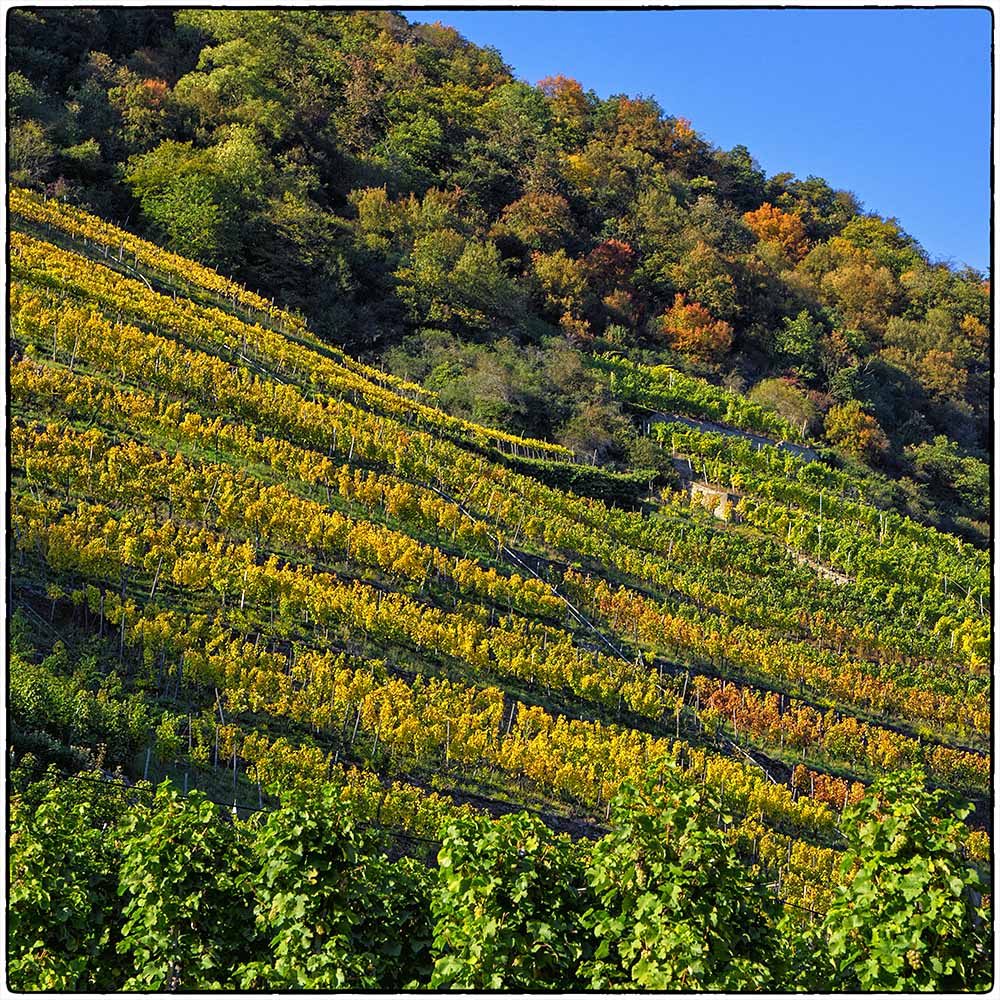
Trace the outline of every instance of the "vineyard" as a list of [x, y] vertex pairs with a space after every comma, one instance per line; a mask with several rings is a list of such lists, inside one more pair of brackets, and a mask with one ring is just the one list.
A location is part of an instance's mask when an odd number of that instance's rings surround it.
[[14, 990], [459, 989], [914, 990], [981, 989], [989, 986], [992, 594], [989, 552], [881, 505], [871, 484], [825, 454], [788, 450], [809, 440], [779, 414], [693, 376], [604, 354], [586, 360], [621, 401], [660, 418], [646, 429], [675, 470], [614, 472], [579, 462], [568, 448], [449, 415], [423, 387], [356, 361], [312, 333], [303, 318], [218, 274], [59, 201], [16, 188], [10, 192], [8, 518], [10, 848], [8, 985]]

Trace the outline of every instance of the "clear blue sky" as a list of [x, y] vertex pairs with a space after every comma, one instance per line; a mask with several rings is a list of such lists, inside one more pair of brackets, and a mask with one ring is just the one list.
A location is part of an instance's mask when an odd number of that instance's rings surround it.
[[532, 82], [562, 72], [603, 97], [616, 93], [655, 97], [668, 114], [686, 117], [705, 139], [724, 150], [743, 143], [769, 175], [784, 171], [824, 177], [833, 187], [853, 191], [868, 211], [895, 217], [934, 259], [989, 269], [991, 93], [991, 16], [986, 9], [935, 9], [917, 10], [829, 10], [501, 11], [401, 9], [411, 21], [443, 21], [477, 44], [496, 46], [518, 78]]

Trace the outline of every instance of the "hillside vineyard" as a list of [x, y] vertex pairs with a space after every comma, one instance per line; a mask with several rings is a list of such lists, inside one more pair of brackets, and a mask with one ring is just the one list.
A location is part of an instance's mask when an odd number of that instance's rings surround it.
[[[165, 777], [231, 805], [239, 825], [295, 789], [349, 804], [354, 820], [392, 836], [441, 837], [443, 827], [522, 804], [585, 846], [606, 831], [615, 794], [655, 762], [671, 761], [680, 784], [713, 797], [728, 847], [808, 918], [830, 908], [844, 841], [842, 817], [881, 771], [919, 763], [936, 784], [976, 797], [989, 791], [987, 621], [975, 593], [988, 587], [986, 562], [962, 545], [905, 520], [875, 516], [844, 487], [830, 494], [821, 523], [814, 510], [823, 467], [682, 426], [658, 425], [674, 452], [741, 487], [739, 533], [677, 492], [660, 497], [650, 518], [539, 483], [504, 464], [509, 449], [548, 455], [552, 447], [450, 420], [421, 395], [324, 348], [280, 311], [214, 285], [211, 272], [134, 239], [126, 262], [121, 234], [83, 214], [15, 190], [11, 259], [12, 603], [17, 611], [10, 695], [25, 796], [43, 774], [25, 761], [52, 759], [60, 776], [140, 773], [152, 785]], [[788, 550], [822, 558], [809, 542], [822, 522], [832, 551], [842, 531], [867, 575], [832, 583]], [[989, 841], [973, 824], [959, 836], [969, 862], [986, 863]], [[929, 565], [952, 572], [951, 593], [928, 589]], [[899, 609], [886, 621], [886, 589], [891, 583]]]
[[[845, 283], [883, 280], [864, 253], [874, 245], [903, 289], [934, 270], [913, 246], [855, 212], [829, 231], [803, 208], [741, 203], [747, 227], [786, 256], [783, 281], [820, 243], [843, 241], [811, 260], [818, 286], [841, 298], [830, 330], [799, 309], [776, 321], [783, 332], [752, 392], [722, 372], [745, 331], [738, 308], [709, 310], [706, 275], [673, 276], [670, 295], [624, 280], [638, 266], [623, 229], [571, 259], [584, 235], [553, 241], [563, 208], [510, 196], [489, 241], [451, 228], [457, 206], [399, 131], [393, 163], [408, 164], [410, 193], [370, 185], [349, 198], [369, 257], [392, 256], [408, 334], [382, 356], [333, 336], [330, 321], [392, 321], [377, 305], [318, 319], [279, 283], [250, 291], [216, 253], [155, 217], [167, 200], [152, 162], [162, 136], [140, 148], [139, 83], [90, 54], [115, 96], [147, 239], [86, 209], [43, 176], [16, 175], [9, 192], [8, 431], [9, 988], [29, 992], [372, 990], [964, 991], [991, 985], [991, 573], [977, 381], [985, 354], [936, 361], [963, 370], [965, 396], [924, 395], [922, 422], [963, 414], [956, 439], [880, 426], [871, 403], [829, 395], [836, 374], [812, 372], [828, 342], [866, 330], [869, 351], [895, 320], [869, 316]], [[317, 46], [306, 81], [322, 78], [325, 24], [348, 56], [373, 31], [388, 63], [414, 52], [413, 79], [431, 79], [443, 51], [476, 82], [439, 84], [456, 105], [513, 85], [496, 56], [439, 30], [420, 41], [396, 15], [298, 13], [286, 23]], [[538, 322], [559, 333], [539, 364], [562, 396], [544, 396], [563, 430], [467, 405], [455, 387], [511, 359], [472, 328]], [[601, 206], [598, 107], [561, 77], [541, 88], [567, 177]], [[211, 35], [218, 66], [246, 41], [238, 12], [189, 11], [141, 57], [151, 65]], [[41, 87], [64, 71], [24, 55], [44, 50], [30, 19], [14, 26], [22, 68], [8, 90], [48, 128]], [[485, 258], [519, 239], [545, 307], [533, 316], [519, 284], [484, 290]], [[695, 178], [715, 154], [683, 121], [657, 115]], [[968, 341], [977, 338], [983, 280], [950, 275]], [[660, 341], [627, 350], [642, 325], [626, 318], [657, 304]], [[356, 108], [338, 126], [358, 155], [373, 124]], [[280, 99], [258, 97], [261, 128], [280, 129]], [[173, 88], [209, 116], [214, 106], [187, 76]], [[276, 222], [303, 238], [290, 192]], [[913, 310], [893, 327], [899, 372]], [[620, 119], [641, 136], [648, 120], [634, 107]], [[139, 14], [146, 33], [166, 32], [169, 19]], [[276, 31], [280, 15], [265, 11], [245, 23]], [[146, 81], [146, 112], [168, 100]], [[924, 469], [919, 503], [903, 483]], [[742, 199], [731, 171], [722, 204]]]

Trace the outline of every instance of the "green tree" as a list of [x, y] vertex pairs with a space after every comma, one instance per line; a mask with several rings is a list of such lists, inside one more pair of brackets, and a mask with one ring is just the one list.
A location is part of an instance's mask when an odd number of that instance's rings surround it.
[[168, 141], [148, 153], [130, 158], [126, 180], [158, 236], [170, 249], [209, 263], [231, 260], [238, 251], [235, 200], [229, 197], [215, 159], [209, 151], [194, 150], [192, 144]]
[[986, 888], [977, 871], [962, 858], [963, 821], [972, 807], [955, 805], [944, 791], [928, 789], [920, 767], [880, 777], [861, 801], [845, 810], [844, 828], [849, 842], [842, 869], [847, 882], [835, 889], [835, 898], [822, 925], [827, 947], [834, 965], [836, 989], [869, 991], [946, 992], [988, 989], [992, 981], [989, 919], [981, 904], [981, 894]]
[[808, 310], [801, 310], [794, 319], [784, 317], [782, 327], [775, 336], [775, 346], [784, 362], [796, 368], [803, 378], [810, 379], [816, 376], [817, 353], [819, 344], [824, 332], [822, 324], [813, 319]]
[[[331, 117], [342, 102], [340, 90], [347, 71], [337, 45], [338, 15], [328, 12], [301, 10], [288, 11], [187, 9], [176, 12], [177, 27], [201, 35], [196, 69], [180, 78], [174, 90], [175, 101], [190, 110], [206, 142], [220, 125], [239, 123], [255, 126], [269, 141], [290, 150], [299, 144], [304, 152], [315, 148], [315, 143], [333, 139]], [[216, 42], [205, 46], [204, 40]]]
[[7, 96], [9, 112], [13, 120], [23, 120], [38, 116], [43, 110], [45, 102], [45, 96], [41, 89], [37, 87], [21, 72], [14, 70], [7, 74]]
[[945, 435], [936, 435], [933, 440], [911, 446], [906, 449], [906, 457], [912, 462], [919, 478], [939, 490], [945, 490], [952, 493], [979, 516], [986, 517], [989, 510], [990, 466], [980, 458], [967, 454]]
[[585, 986], [578, 969], [586, 951], [586, 940], [579, 919], [585, 905], [584, 864], [566, 835], [555, 835], [538, 819], [523, 813], [497, 818], [469, 817], [448, 828], [439, 856], [439, 878], [432, 905], [435, 921], [434, 951], [436, 958], [430, 988], [527, 990], [558, 987], [567, 991]]
[[465, 238], [451, 228], [431, 232], [416, 239], [406, 265], [397, 270], [398, 292], [416, 324], [442, 325], [446, 328], [485, 333], [499, 320], [510, 325], [524, 316], [524, 297], [507, 272], [496, 247], [492, 242]]
[[232, 989], [237, 985], [235, 969], [246, 958], [255, 937], [245, 835], [241, 826], [220, 815], [218, 808], [198, 791], [184, 797], [164, 781], [150, 810], [133, 810], [122, 825], [123, 851], [120, 886], [125, 897], [123, 938], [118, 950], [130, 956], [134, 971], [125, 988], [156, 991], [169, 990]]
[[[79, 775], [79, 780], [61, 780], [54, 774], [11, 796], [8, 817], [8, 885], [7, 966], [8, 984], [13, 990], [96, 993], [120, 991], [128, 968], [115, 952], [124, 924], [117, 897], [121, 854], [113, 831], [121, 801], [116, 789], [105, 795], [95, 783], [100, 781], [100, 772]], [[29, 773], [32, 760], [27, 759], [25, 773]]]
[[744, 212], [758, 208], [764, 200], [765, 184], [766, 176], [745, 146], [737, 145], [731, 151], [715, 153], [715, 163], [716, 179], [720, 199], [731, 202], [739, 211]]
[[545, 139], [551, 118], [545, 99], [538, 89], [521, 82], [506, 82], [490, 91], [486, 100], [474, 110], [471, 125], [473, 134], [467, 139], [449, 179], [461, 188], [482, 210], [494, 218], [503, 207], [512, 203], [524, 192], [530, 167]]
[[586, 967], [592, 989], [686, 990], [750, 991], [776, 987], [785, 980], [776, 927], [780, 904], [749, 872], [714, 821], [731, 822], [712, 792], [685, 785], [671, 766], [653, 772], [641, 788], [626, 787], [613, 803], [614, 827], [595, 847], [588, 877], [598, 900], [583, 920], [599, 940], [594, 958]]
[[8, 163], [11, 181], [15, 184], [26, 185], [38, 184], [46, 175], [55, 158], [56, 150], [47, 135], [45, 127], [35, 119], [11, 124], [8, 136]]
[[444, 136], [443, 130], [437, 119], [421, 108], [392, 125], [387, 132], [384, 141], [378, 148], [378, 157], [399, 176], [399, 184], [403, 189], [423, 190], [432, 185], [434, 180], [436, 162], [439, 158]]
[[849, 192], [835, 190], [822, 178], [811, 175], [804, 180], [797, 180], [786, 174], [771, 179], [771, 184], [783, 179], [778, 192], [770, 196], [775, 203], [785, 209], [794, 212], [802, 219], [811, 240], [826, 240], [840, 231], [849, 220], [861, 211], [861, 207], [854, 195]]

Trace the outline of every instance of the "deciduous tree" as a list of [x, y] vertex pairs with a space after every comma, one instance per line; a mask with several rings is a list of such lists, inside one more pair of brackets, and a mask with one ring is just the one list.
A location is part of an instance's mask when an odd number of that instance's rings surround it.
[[672, 307], [660, 317], [659, 326], [673, 348], [703, 360], [716, 360], [732, 348], [733, 332], [729, 324], [722, 320], [717, 320], [698, 302], [688, 302], [684, 294], [678, 292]]
[[884, 453], [888, 446], [888, 441], [884, 432], [876, 419], [865, 411], [857, 400], [850, 400], [844, 404], [832, 407], [827, 414], [825, 421], [825, 431], [827, 439], [835, 446], [863, 459], [871, 460]]

